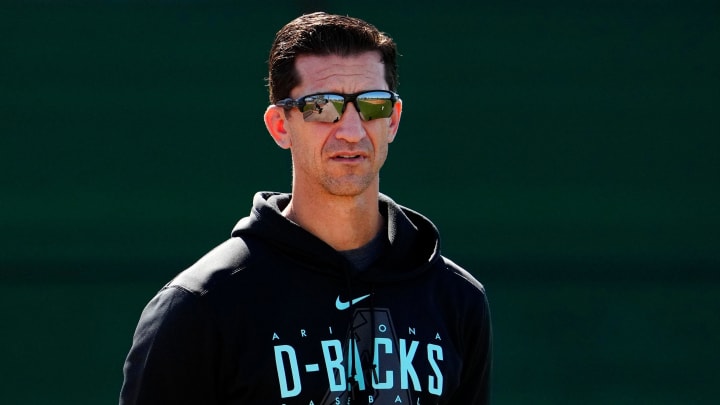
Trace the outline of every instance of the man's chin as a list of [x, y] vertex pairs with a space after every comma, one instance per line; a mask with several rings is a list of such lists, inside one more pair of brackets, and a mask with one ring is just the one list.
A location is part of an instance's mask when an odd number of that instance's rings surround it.
[[365, 178], [359, 178], [355, 176], [345, 176], [345, 177], [324, 182], [324, 188], [329, 194], [340, 197], [352, 197], [359, 196], [367, 192], [372, 184], [372, 180]]

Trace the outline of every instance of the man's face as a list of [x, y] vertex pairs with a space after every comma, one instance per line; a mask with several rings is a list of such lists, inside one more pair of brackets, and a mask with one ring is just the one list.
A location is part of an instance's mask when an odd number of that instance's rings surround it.
[[[270, 124], [268, 128], [280, 147], [290, 148], [293, 162], [293, 188], [295, 193], [300, 189], [316, 193], [325, 193], [337, 196], [352, 196], [379, 191], [379, 172], [387, 157], [389, 143], [393, 141], [398, 128], [401, 112], [401, 102], [397, 101], [391, 117], [362, 121], [354, 104], [348, 103], [343, 114], [338, 122], [332, 123], [303, 121], [302, 113], [296, 108], [291, 109], [284, 120], [284, 112], [277, 108], [283, 116], [280, 134], [274, 134]], [[349, 94], [369, 90], [388, 90], [384, 76], [384, 67], [378, 52], [368, 52], [352, 56], [342, 57], [336, 55], [318, 56], [307, 55], [298, 57], [295, 64], [301, 83], [291, 91], [290, 97], [294, 99], [311, 94], [326, 92]]]

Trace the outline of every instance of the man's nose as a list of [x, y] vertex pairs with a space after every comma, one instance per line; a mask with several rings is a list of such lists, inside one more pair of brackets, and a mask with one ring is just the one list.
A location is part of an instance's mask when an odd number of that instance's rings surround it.
[[339, 127], [337, 128], [336, 137], [340, 139], [343, 139], [349, 142], [357, 142], [361, 139], [366, 136], [365, 129], [362, 123], [359, 112], [354, 102], [349, 102], [346, 106], [341, 118], [337, 123]]

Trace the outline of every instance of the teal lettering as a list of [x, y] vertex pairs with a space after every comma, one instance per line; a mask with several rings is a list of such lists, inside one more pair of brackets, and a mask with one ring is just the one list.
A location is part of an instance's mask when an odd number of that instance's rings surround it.
[[[282, 398], [297, 396], [301, 391], [301, 387], [298, 363], [294, 349], [288, 345], [280, 345], [274, 347], [275, 353], [275, 358]], [[287, 374], [283, 358], [285, 353], [289, 363], [292, 381], [290, 383], [287, 379]]]
[[428, 376], [428, 391], [432, 394], [439, 396], [442, 394], [443, 386], [443, 375], [437, 363], [438, 360], [443, 361], [443, 354], [442, 347], [434, 344], [428, 344], [428, 361], [435, 375]]
[[401, 389], [409, 389], [409, 383], [408, 378], [412, 379], [413, 388], [417, 391], [421, 391], [420, 383], [416, 372], [412, 364], [412, 361], [415, 355], [418, 345], [418, 341], [411, 341], [409, 349], [407, 346], [407, 341], [404, 339], [399, 339], [400, 371], [400, 377]]
[[[373, 382], [372, 386], [376, 389], [391, 389], [393, 385], [393, 376], [392, 371], [385, 371], [385, 381], [383, 382], [379, 381], [381, 373], [381, 366], [379, 358], [380, 352], [380, 346], [384, 346], [384, 354], [392, 354], [392, 340], [388, 338], [375, 338], [374, 363], [377, 367], [377, 373], [373, 378]], [[376, 377], [378, 380], [374, 381]]]
[[[321, 343], [328, 377], [330, 391], [334, 392], [339, 391], [344, 391], [346, 388], [346, 380], [344, 367], [342, 365], [342, 350], [340, 341], [336, 340], [321, 341]], [[331, 355], [331, 349], [333, 352]]]
[[[362, 366], [358, 349], [357, 344], [352, 338], [349, 342], [348, 349], [349, 369], [354, 369], [354, 376], [358, 384], [358, 388], [361, 390], [365, 390], [365, 385], [364, 374], [362, 370]], [[353, 353], [350, 352], [352, 349]]]

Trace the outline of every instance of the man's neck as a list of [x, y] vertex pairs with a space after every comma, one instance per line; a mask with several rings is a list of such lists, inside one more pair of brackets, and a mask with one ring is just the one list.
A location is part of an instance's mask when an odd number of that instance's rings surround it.
[[364, 193], [359, 196], [324, 196], [320, 198], [315, 198], [307, 195], [294, 193], [290, 202], [283, 212], [285, 216], [322, 240], [338, 251], [355, 249], [364, 245], [371, 241], [383, 227], [383, 219], [379, 212], [378, 203], [378, 191]]

